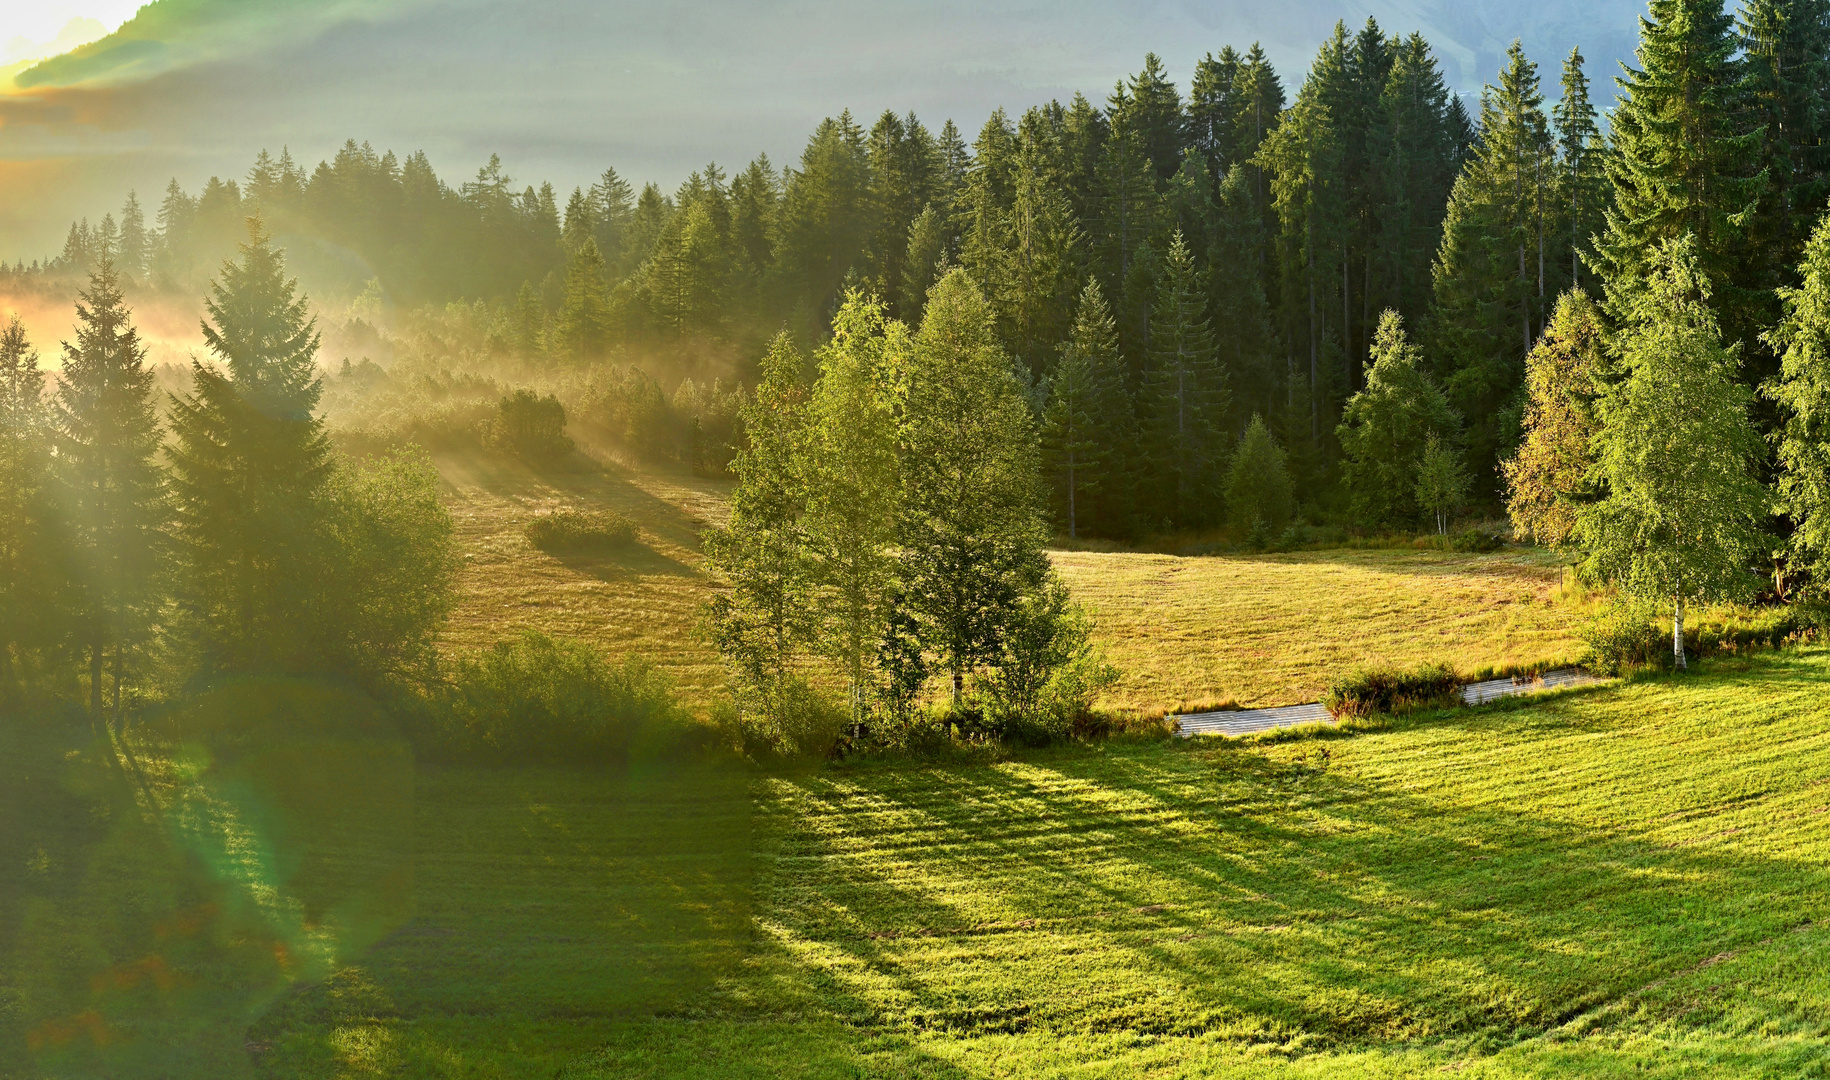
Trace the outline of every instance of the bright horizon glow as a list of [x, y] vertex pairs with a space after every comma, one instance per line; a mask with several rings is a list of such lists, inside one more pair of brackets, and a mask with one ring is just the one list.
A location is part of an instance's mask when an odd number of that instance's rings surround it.
[[49, 45], [73, 19], [87, 18], [99, 21], [110, 34], [128, 20], [149, 0], [9, 0], [4, 17], [0, 19], [0, 52], [11, 52], [10, 44], [17, 38], [24, 38], [36, 45]]

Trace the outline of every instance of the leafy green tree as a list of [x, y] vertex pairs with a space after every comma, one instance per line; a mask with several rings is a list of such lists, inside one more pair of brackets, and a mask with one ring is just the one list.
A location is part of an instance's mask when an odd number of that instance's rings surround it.
[[1806, 246], [1798, 287], [1781, 289], [1784, 317], [1768, 336], [1768, 344], [1781, 355], [1780, 374], [1764, 388], [1765, 395], [1779, 406], [1780, 419], [1777, 443], [1779, 507], [1794, 524], [1789, 544], [1793, 567], [1807, 573], [1816, 592], [1830, 591], [1830, 219], [1822, 219]]
[[1418, 505], [1433, 517], [1438, 535], [1446, 535], [1452, 517], [1465, 503], [1468, 491], [1468, 478], [1456, 449], [1433, 432], [1428, 435], [1419, 464], [1416, 491]]
[[903, 591], [923, 638], [951, 678], [953, 704], [960, 704], [968, 674], [997, 657], [1024, 596], [1039, 583], [1047, 567], [1042, 548], [1046, 535], [1039, 488], [1036, 433], [1010, 361], [997, 346], [991, 309], [964, 270], [954, 270], [934, 287], [910, 356], [900, 432], [902, 495], [898, 526]]
[[1179, 231], [1172, 239], [1151, 321], [1150, 369], [1140, 396], [1143, 451], [1162, 489], [1155, 506], [1164, 518], [1178, 525], [1199, 523], [1215, 518], [1218, 472], [1224, 453], [1222, 426], [1227, 404], [1227, 390], [1205, 308], [1206, 287]]
[[1515, 454], [1501, 465], [1507, 488], [1507, 509], [1517, 534], [1557, 547], [1573, 541], [1580, 504], [1593, 494], [1589, 475], [1593, 467], [1592, 444], [1598, 425], [1595, 403], [1605, 384], [1606, 363], [1600, 314], [1591, 298], [1574, 287], [1563, 294], [1542, 337], [1527, 358], [1526, 393], [1522, 440]]
[[1420, 350], [1409, 342], [1397, 312], [1387, 311], [1381, 318], [1374, 340], [1373, 364], [1368, 373], [1366, 386], [1347, 403], [1337, 433], [1344, 455], [1343, 476], [1356, 516], [1365, 525], [1383, 527], [1408, 526], [1418, 519], [1417, 479], [1429, 439], [1454, 439], [1460, 423], [1444, 396], [1427, 375]]
[[874, 682], [873, 661], [884, 636], [897, 586], [896, 536], [902, 488], [895, 411], [902, 381], [911, 364], [907, 328], [886, 316], [880, 301], [854, 290], [849, 292], [833, 322], [833, 336], [817, 355], [821, 371], [809, 408], [804, 495], [806, 502], [805, 532], [817, 589], [813, 604], [821, 619], [820, 646], [839, 666], [848, 683], [851, 718], [855, 725], [865, 721]]
[[1086, 526], [1111, 534], [1122, 528], [1126, 459], [1135, 426], [1131, 403], [1125, 385], [1115, 326], [1095, 278], [1090, 276], [1081, 296], [1072, 332], [1064, 346], [1050, 386], [1050, 399], [1043, 419], [1042, 440], [1045, 466], [1061, 519], [1066, 523], [1069, 537], [1077, 537]]
[[206, 300], [205, 341], [221, 368], [193, 362], [191, 393], [173, 400], [171, 459], [178, 539], [184, 571], [183, 601], [206, 666], [221, 671], [311, 670], [329, 662], [333, 630], [327, 623], [325, 590], [341, 590], [324, 525], [322, 499], [333, 472], [330, 446], [316, 407], [323, 387], [314, 364], [320, 338], [306, 299], [286, 275], [283, 257], [257, 219], [250, 219], [239, 260], [225, 263]]
[[52, 583], [55, 579], [48, 469], [51, 463], [50, 417], [44, 395], [44, 376], [23, 325], [15, 313], [0, 334], [0, 707], [13, 702], [34, 659], [55, 642], [49, 636], [58, 619]]
[[1283, 528], [1291, 518], [1294, 500], [1293, 486], [1286, 464], [1285, 455], [1262, 418], [1254, 414], [1230, 466], [1226, 488], [1226, 503], [1230, 523], [1237, 529], [1268, 534]]
[[[76, 341], [65, 343], [63, 370], [52, 408], [57, 503], [66, 520], [65, 542], [72, 575], [62, 605], [68, 617], [73, 650], [86, 661], [91, 714], [101, 719], [106, 701], [119, 718], [125, 688], [136, 674], [129, 666], [151, 638], [166, 598], [165, 475], [158, 462], [159, 426], [152, 399], [154, 377], [125, 303], [111, 257], [104, 252], [77, 304]], [[105, 679], [112, 683], [112, 699], [104, 699]]]
[[730, 587], [709, 606], [714, 641], [734, 676], [741, 705], [779, 725], [797, 659], [813, 642], [816, 628], [811, 601], [814, 583], [807, 527], [808, 390], [802, 381], [803, 359], [786, 332], [778, 334], [761, 361], [759, 385], [741, 410], [745, 441], [729, 467], [736, 481], [728, 523], [705, 534], [705, 551], [714, 570]]
[[328, 482], [322, 506], [336, 555], [337, 586], [328, 592], [325, 622], [337, 665], [372, 685], [402, 679], [423, 681], [431, 676], [436, 660], [435, 645], [452, 608], [458, 561], [453, 541], [453, 522], [440, 497], [438, 472], [423, 452], [400, 452], [339, 467]]
[[1766, 546], [1760, 528], [1771, 498], [1753, 473], [1765, 449], [1747, 414], [1752, 392], [1736, 380], [1739, 346], [1724, 346], [1709, 301], [1712, 287], [1697, 244], [1688, 237], [1662, 243], [1649, 265], [1643, 293], [1634, 299], [1617, 342], [1622, 374], [1599, 398], [1594, 475], [1605, 487], [1604, 497], [1581, 508], [1577, 524], [1594, 569], [1632, 597], [1673, 603], [1673, 653], [1679, 668], [1686, 666], [1682, 627], [1687, 603], [1740, 599], [1756, 591], [1760, 579], [1748, 569]]

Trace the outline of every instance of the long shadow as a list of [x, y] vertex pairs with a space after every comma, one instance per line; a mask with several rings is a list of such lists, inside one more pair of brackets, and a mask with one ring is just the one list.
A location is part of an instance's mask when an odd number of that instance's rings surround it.
[[[1790, 930], [1809, 898], [1830, 887], [1830, 874], [1817, 865], [1695, 846], [1665, 846], [1622, 826], [1591, 827], [1374, 783], [1320, 758], [1284, 763], [1252, 748], [1195, 752], [1148, 749], [1039, 754], [1010, 765], [964, 769], [898, 769], [804, 780], [813, 819], [785, 863], [803, 906], [785, 916], [798, 932], [879, 980], [865, 1012], [941, 1030], [1136, 1030], [1360, 1046], [1454, 1038], [1495, 1047], [1555, 1025], [1710, 957]], [[1010, 912], [1000, 927], [977, 926], [950, 898], [971, 890], [977, 907]], [[1148, 1011], [1127, 1007], [1109, 988], [1128, 982], [1151, 1000]], [[1057, 954], [1081, 956], [1079, 969], [1046, 959]], [[890, 847], [875, 861], [860, 856], [882, 840]], [[856, 809], [861, 786], [874, 810]]]

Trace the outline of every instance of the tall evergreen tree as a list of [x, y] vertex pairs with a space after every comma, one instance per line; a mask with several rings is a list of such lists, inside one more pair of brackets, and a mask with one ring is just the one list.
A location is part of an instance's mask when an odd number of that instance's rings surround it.
[[1654, 261], [1665, 242], [1692, 235], [1694, 256], [1708, 283], [1727, 341], [1752, 341], [1764, 301], [1745, 261], [1746, 222], [1757, 206], [1762, 187], [1760, 133], [1745, 127], [1746, 84], [1738, 53], [1743, 45], [1721, 0], [1652, 0], [1648, 16], [1640, 21], [1639, 68], [1627, 67], [1618, 104], [1610, 120], [1610, 151], [1606, 159], [1613, 200], [1595, 254], [1607, 312], [1616, 321], [1625, 322], [1637, 311]]
[[1128, 513], [1127, 456], [1134, 448], [1135, 421], [1118, 347], [1116, 327], [1095, 278], [1090, 276], [1078, 302], [1074, 323], [1051, 382], [1049, 403], [1043, 421], [1044, 468], [1050, 481], [1058, 517], [1072, 538], [1088, 532], [1119, 536], [1124, 530]]
[[14, 314], [0, 333], [0, 709], [16, 701], [34, 658], [53, 644], [50, 633], [58, 622], [56, 596], [49, 586], [55, 579], [48, 470], [51, 463], [50, 420], [44, 395], [44, 375], [20, 319]]
[[[1830, 4], [1823, 0], [1752, 0], [1741, 9], [1740, 28], [1749, 116], [1743, 123], [1759, 132], [1759, 162], [1766, 177], [1757, 212], [1748, 226], [1749, 253], [1760, 269], [1745, 282], [1748, 287], [1763, 290], [1794, 281], [1793, 275], [1814, 220], [1830, 199], [1830, 96]], [[1777, 311], [1769, 308], [1759, 319], [1769, 325]]]
[[1562, 95], [1552, 114], [1559, 156], [1559, 188], [1562, 193], [1562, 213], [1567, 226], [1568, 285], [1583, 287], [1583, 253], [1604, 225], [1605, 202], [1608, 194], [1604, 165], [1605, 146], [1599, 131], [1580, 48], [1573, 48], [1563, 67], [1561, 81]]
[[1178, 526], [1211, 522], [1218, 516], [1219, 470], [1224, 454], [1222, 423], [1226, 412], [1227, 390], [1205, 308], [1206, 287], [1180, 232], [1172, 238], [1151, 320], [1150, 367], [1140, 397], [1142, 447], [1160, 489], [1152, 509], [1164, 519]]
[[104, 252], [77, 304], [76, 341], [64, 343], [63, 373], [52, 405], [58, 506], [65, 518], [71, 575], [63, 606], [69, 619], [72, 649], [86, 662], [90, 710], [99, 719], [109, 704], [119, 717], [125, 688], [137, 674], [130, 666], [153, 632], [164, 597], [165, 476], [158, 463], [159, 427], [152, 400], [153, 374], [123, 298], [111, 254]]
[[[586, 230], [582, 230], [579, 246], [571, 251], [567, 266], [564, 301], [559, 311], [552, 352], [570, 359], [585, 360], [600, 358], [605, 354], [610, 339], [611, 317], [607, 286], [604, 277], [605, 265], [595, 238]], [[529, 292], [519, 302], [524, 305], [536, 298]], [[524, 349], [532, 342], [523, 342]]]
[[1516, 533], [1542, 544], [1561, 546], [1574, 540], [1577, 515], [1584, 500], [1594, 495], [1591, 479], [1593, 438], [1598, 426], [1595, 403], [1605, 384], [1606, 364], [1600, 315], [1592, 299], [1574, 287], [1563, 294], [1542, 337], [1527, 358], [1526, 401], [1522, 423], [1523, 437], [1516, 453], [1501, 465], [1506, 482], [1507, 508]]
[[1420, 518], [1416, 487], [1424, 452], [1431, 437], [1453, 441], [1459, 434], [1459, 419], [1428, 375], [1419, 349], [1409, 341], [1397, 312], [1387, 311], [1380, 319], [1366, 386], [1346, 404], [1337, 434], [1344, 454], [1343, 477], [1359, 522], [1376, 527], [1408, 527]]
[[1807, 244], [1799, 272], [1800, 286], [1780, 289], [1785, 316], [1768, 335], [1768, 345], [1780, 355], [1780, 371], [1764, 388], [1764, 395], [1779, 406], [1780, 420], [1777, 443], [1779, 507], [1794, 525], [1789, 541], [1791, 567], [1808, 575], [1812, 591], [1830, 595], [1830, 216], [1823, 217]]
[[182, 595], [206, 666], [220, 671], [317, 670], [330, 663], [336, 628], [325, 625], [324, 589], [335, 589], [338, 570], [328, 548], [321, 502], [333, 469], [328, 439], [316, 409], [323, 386], [314, 366], [320, 338], [306, 299], [285, 274], [284, 257], [255, 217], [236, 261], [224, 263], [205, 303], [204, 339], [220, 367], [193, 362], [191, 393], [173, 400], [171, 460], [185, 587]]
[[1345, 229], [1340, 137], [1328, 106], [1323, 100], [1317, 82], [1305, 82], [1294, 104], [1259, 151], [1256, 161], [1268, 174], [1278, 221], [1278, 277], [1286, 340], [1307, 358], [1306, 392], [1309, 403], [1308, 442], [1313, 450], [1320, 437], [1320, 406], [1326, 376], [1321, 365], [1329, 335], [1327, 308]]
[[119, 271], [131, 277], [139, 277], [146, 272], [149, 254], [149, 243], [144, 214], [135, 194], [130, 192], [122, 210], [117, 260]]

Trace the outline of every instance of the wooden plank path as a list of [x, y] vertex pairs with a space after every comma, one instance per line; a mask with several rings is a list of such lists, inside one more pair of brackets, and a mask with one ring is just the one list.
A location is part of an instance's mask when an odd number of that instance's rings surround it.
[[[1332, 725], [1339, 722], [1319, 703], [1257, 709], [1203, 712], [1176, 716], [1177, 734], [1184, 737], [1203, 735], [1237, 736], [1318, 723]], [[1478, 705], [1515, 695], [1594, 684], [1609, 680], [1576, 668], [1565, 668], [1529, 677], [1500, 678], [1467, 685], [1460, 692], [1466, 705]]]

